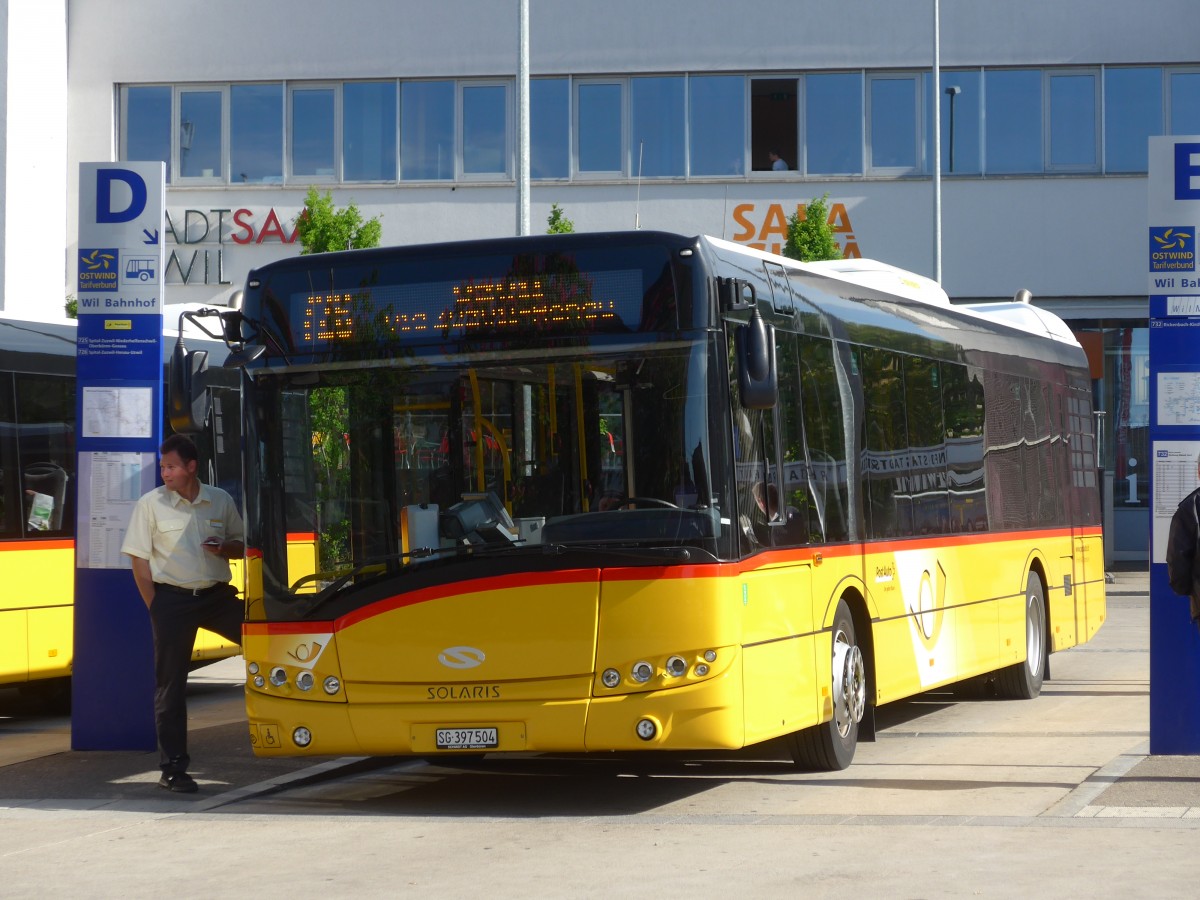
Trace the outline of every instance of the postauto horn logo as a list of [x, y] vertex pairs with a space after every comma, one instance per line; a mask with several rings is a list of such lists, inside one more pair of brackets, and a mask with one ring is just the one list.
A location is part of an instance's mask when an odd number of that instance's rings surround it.
[[1195, 226], [1159, 226], [1150, 228], [1149, 256], [1151, 272], [1166, 272], [1195, 271], [1196, 265]]

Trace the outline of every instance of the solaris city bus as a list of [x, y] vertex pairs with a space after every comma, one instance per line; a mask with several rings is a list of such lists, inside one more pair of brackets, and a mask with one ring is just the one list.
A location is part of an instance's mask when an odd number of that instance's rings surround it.
[[[803, 265], [715, 239], [638, 231], [493, 240], [303, 256], [250, 272], [242, 310], [226, 317], [243, 380], [248, 578], [244, 643], [250, 736], [257, 754], [439, 754], [734, 749], [782, 737], [801, 766], [843, 769], [872, 730], [874, 707], [969, 678], [987, 675], [1003, 697], [1037, 696], [1053, 652], [1089, 640], [1106, 617], [1090, 387], [1084, 353], [1060, 320], [1023, 302], [957, 307], [930, 280], [866, 260]], [[320, 571], [293, 567], [287, 534], [314, 533]]]

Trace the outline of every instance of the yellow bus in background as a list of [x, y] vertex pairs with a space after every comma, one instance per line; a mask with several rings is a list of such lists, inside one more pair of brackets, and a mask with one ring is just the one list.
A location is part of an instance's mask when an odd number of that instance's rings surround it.
[[[281, 261], [250, 272], [242, 311], [227, 315], [243, 370], [248, 576], [244, 641], [250, 738], [259, 755], [727, 750], [783, 737], [800, 766], [835, 770], [851, 763], [858, 740], [873, 738], [873, 709], [936, 687], [983, 676], [1000, 696], [1031, 698], [1040, 692], [1051, 653], [1091, 639], [1106, 617], [1091, 388], [1083, 352], [1062, 321], [1023, 302], [957, 306], [929, 279], [866, 260], [803, 264], [707, 237], [641, 232], [547, 236], [339, 253]], [[293, 558], [288, 534], [314, 535], [316, 571]]]
[[[15, 686], [42, 699], [66, 700], [72, 667], [76, 511], [76, 395], [75, 372], [76, 330], [73, 324], [54, 324], [0, 318], [0, 585], [0, 687]], [[205, 479], [241, 497], [238, 379], [224, 378], [225, 385], [213, 385], [213, 414], [203, 432], [196, 435]], [[237, 654], [239, 648], [204, 630], [197, 638], [193, 659], [196, 665]], [[226, 347], [208, 342], [206, 349], [223, 359]], [[234, 583], [243, 583], [239, 570]]]

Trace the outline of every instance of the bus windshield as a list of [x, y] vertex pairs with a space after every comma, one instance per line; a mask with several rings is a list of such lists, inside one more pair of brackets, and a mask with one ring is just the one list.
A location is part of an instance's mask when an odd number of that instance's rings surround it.
[[336, 615], [409, 587], [396, 582], [440, 571], [439, 581], [464, 577], [450, 569], [510, 557], [556, 556], [556, 567], [564, 565], [562, 554], [602, 550], [621, 564], [652, 565], [687, 558], [723, 558], [731, 555], [729, 481], [719, 421], [711, 413], [721, 341], [706, 333], [692, 339], [631, 341], [621, 349], [548, 348], [445, 357], [415, 357], [364, 366], [257, 375], [252, 385], [258, 466], [247, 470], [251, 546], [261, 548], [263, 608], [248, 610], [251, 618], [283, 619]]

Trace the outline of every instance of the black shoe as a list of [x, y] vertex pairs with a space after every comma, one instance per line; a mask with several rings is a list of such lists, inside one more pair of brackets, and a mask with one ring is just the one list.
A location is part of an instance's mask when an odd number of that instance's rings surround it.
[[172, 792], [185, 793], [193, 793], [198, 791], [198, 786], [195, 780], [185, 772], [181, 772], [169, 775], [163, 774], [158, 783], [158, 786]]

